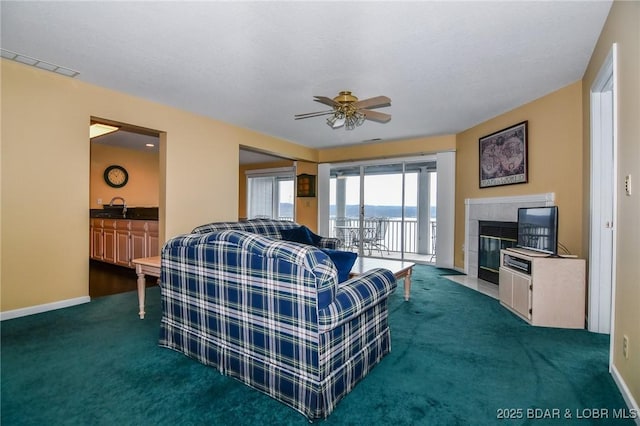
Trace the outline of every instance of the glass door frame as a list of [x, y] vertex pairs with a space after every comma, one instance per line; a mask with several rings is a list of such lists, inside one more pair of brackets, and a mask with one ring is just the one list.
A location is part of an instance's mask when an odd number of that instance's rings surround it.
[[406, 210], [406, 176], [408, 164], [423, 163], [435, 163], [437, 168], [437, 155], [426, 155], [417, 157], [402, 157], [390, 159], [378, 160], [366, 160], [354, 162], [334, 163], [329, 163], [325, 165], [324, 173], [327, 178], [325, 200], [327, 213], [323, 216], [319, 208], [319, 223], [326, 223], [324, 230], [328, 231], [327, 236], [332, 231], [329, 228], [331, 217], [329, 210], [331, 203], [330, 185], [328, 185], [332, 174], [332, 170], [359, 167], [359, 194], [358, 229], [359, 243], [357, 249], [360, 256], [364, 256], [363, 236], [364, 238], [364, 221], [366, 214], [365, 207], [366, 203], [365, 196], [365, 186], [366, 168], [372, 166], [395, 165], [401, 166], [401, 171], [398, 172], [402, 175], [401, 194], [401, 215], [400, 238], [400, 260], [404, 260], [406, 252], [405, 236]]

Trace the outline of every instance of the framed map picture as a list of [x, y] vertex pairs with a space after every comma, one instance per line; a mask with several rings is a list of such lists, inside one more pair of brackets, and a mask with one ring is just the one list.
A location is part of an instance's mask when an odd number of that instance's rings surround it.
[[527, 120], [479, 139], [479, 154], [480, 188], [522, 183], [526, 183], [528, 179], [527, 130]]

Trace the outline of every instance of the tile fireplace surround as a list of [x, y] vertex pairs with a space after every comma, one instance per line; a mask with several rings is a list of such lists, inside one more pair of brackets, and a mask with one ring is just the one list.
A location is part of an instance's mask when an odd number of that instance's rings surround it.
[[487, 198], [473, 198], [465, 199], [465, 232], [464, 255], [464, 271], [467, 276], [477, 278], [478, 262], [479, 220], [494, 221], [507, 221], [516, 222], [518, 208], [523, 207], [530, 207], [551, 206], [555, 205], [555, 193], [538, 194], [518, 196]]

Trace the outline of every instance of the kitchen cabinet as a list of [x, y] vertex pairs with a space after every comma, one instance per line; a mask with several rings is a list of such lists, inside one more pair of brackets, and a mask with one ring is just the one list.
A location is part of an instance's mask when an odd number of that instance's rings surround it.
[[102, 248], [103, 257], [102, 261], [110, 263], [116, 263], [116, 230], [117, 220], [108, 219], [103, 221], [103, 250]]
[[132, 220], [130, 230], [130, 259], [144, 258], [150, 256], [148, 253], [148, 238], [146, 229], [147, 229], [149, 222], [136, 220]]
[[103, 219], [91, 219], [90, 232], [91, 237], [90, 256], [92, 259], [99, 260], [103, 260], [103, 248], [104, 244], [103, 231]]
[[115, 231], [116, 247], [116, 252], [115, 263], [121, 266], [129, 266], [131, 258], [131, 254], [130, 231], [128, 228], [129, 223], [125, 221], [118, 221], [117, 228]]
[[141, 257], [147, 257], [156, 256], [160, 255], [159, 232], [158, 229], [159, 229], [157, 221], [149, 221], [145, 223], [147, 224], [145, 237], [147, 250], [145, 256]]
[[152, 220], [102, 219], [91, 218], [90, 223], [90, 233], [91, 237], [90, 258], [101, 261], [127, 267], [134, 268], [133, 259], [159, 255], [158, 221]]

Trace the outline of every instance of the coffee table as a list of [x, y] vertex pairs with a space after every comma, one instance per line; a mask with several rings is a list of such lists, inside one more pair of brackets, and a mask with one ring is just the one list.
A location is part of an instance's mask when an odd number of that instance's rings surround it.
[[160, 278], [161, 256], [154, 256], [152, 257], [132, 259], [132, 263], [135, 264], [137, 277], [137, 285], [139, 304], [139, 315], [140, 319], [144, 319], [145, 312], [144, 309], [146, 284], [145, 275], [156, 277]]
[[406, 302], [410, 299], [411, 279], [412, 270], [416, 263], [401, 260], [383, 259], [364, 257], [358, 257], [350, 272], [350, 276], [356, 276], [375, 268], [382, 268], [390, 270], [394, 275], [396, 279], [404, 278], [404, 296]]

